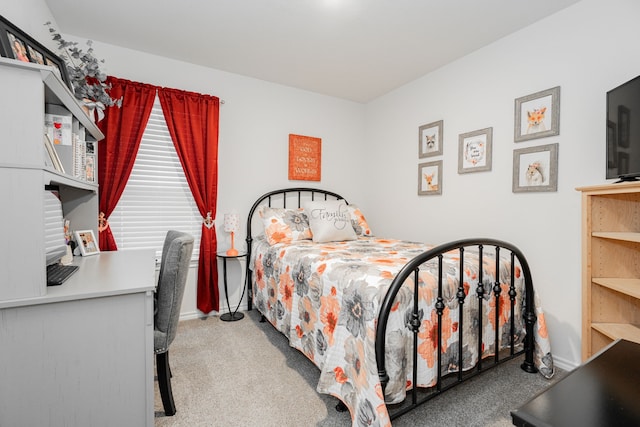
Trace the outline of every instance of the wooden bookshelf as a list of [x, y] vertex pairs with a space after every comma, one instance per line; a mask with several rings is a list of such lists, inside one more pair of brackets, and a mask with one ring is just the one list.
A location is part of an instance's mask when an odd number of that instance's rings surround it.
[[582, 194], [582, 359], [586, 360], [613, 341], [620, 338], [640, 343], [640, 182], [629, 182], [577, 188]]

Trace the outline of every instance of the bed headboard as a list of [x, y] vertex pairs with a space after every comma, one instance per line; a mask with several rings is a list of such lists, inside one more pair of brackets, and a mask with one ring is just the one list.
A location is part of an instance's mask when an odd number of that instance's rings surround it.
[[344, 200], [348, 204], [347, 200], [340, 195], [334, 192], [326, 190], [314, 188], [294, 187], [271, 191], [262, 195], [255, 201], [250, 210], [247, 219], [246, 237], [247, 251], [247, 269], [246, 273], [247, 287], [249, 290], [248, 305], [250, 311], [252, 303], [251, 276], [250, 263], [254, 229], [254, 225], [259, 225], [259, 232], [263, 231], [261, 222], [255, 219], [258, 208], [264, 204], [270, 207], [293, 208], [300, 208], [303, 202], [317, 200]]
[[265, 205], [270, 207], [293, 208], [301, 208], [303, 201], [324, 200], [344, 200], [348, 203], [344, 197], [334, 192], [322, 189], [299, 187], [276, 190], [266, 193], [258, 198], [254, 203], [249, 212], [247, 220], [247, 231], [246, 235], [247, 243], [247, 249], [250, 253], [251, 242], [253, 238], [252, 230], [254, 225], [254, 217], [259, 207]]

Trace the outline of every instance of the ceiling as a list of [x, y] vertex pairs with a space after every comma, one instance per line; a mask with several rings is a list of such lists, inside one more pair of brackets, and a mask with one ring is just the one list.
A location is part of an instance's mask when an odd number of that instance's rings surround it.
[[575, 0], [411, 0], [108, 0], [45, 0], [62, 33], [111, 44], [335, 97], [365, 103], [579, 1]]

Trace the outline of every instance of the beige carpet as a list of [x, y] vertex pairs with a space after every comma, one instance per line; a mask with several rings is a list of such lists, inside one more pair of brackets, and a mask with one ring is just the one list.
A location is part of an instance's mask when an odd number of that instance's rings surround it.
[[[289, 347], [284, 337], [269, 324], [259, 322], [259, 315], [253, 310], [238, 322], [221, 322], [217, 316], [180, 322], [177, 336], [170, 349], [170, 361], [173, 374], [172, 383], [177, 412], [173, 417], [165, 417], [156, 383], [155, 411], [155, 426], [312, 426], [327, 427], [352, 425], [349, 412], [340, 413], [333, 409], [338, 400], [330, 396], [320, 395], [315, 390], [320, 371], [299, 352]], [[527, 374], [518, 367], [523, 359], [517, 359], [486, 373], [430, 401], [416, 410], [393, 421], [394, 427], [411, 426], [479, 426], [506, 427], [512, 425], [509, 411], [517, 407], [552, 383], [537, 374]], [[555, 380], [564, 374], [558, 373]]]

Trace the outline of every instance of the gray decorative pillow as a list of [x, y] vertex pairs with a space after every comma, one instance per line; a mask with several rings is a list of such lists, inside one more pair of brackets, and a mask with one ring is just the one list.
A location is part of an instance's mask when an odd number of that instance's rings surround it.
[[305, 203], [303, 207], [308, 218], [312, 234], [312, 241], [321, 243], [324, 242], [339, 241], [356, 240], [357, 236], [351, 223], [351, 215], [348, 206], [343, 199], [333, 201], [314, 201]]

